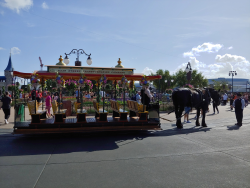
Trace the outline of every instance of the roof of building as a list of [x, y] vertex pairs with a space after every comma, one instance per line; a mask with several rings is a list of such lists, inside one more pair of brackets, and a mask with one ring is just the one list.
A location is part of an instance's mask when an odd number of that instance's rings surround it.
[[0, 80], [6, 80], [6, 77], [4, 76], [0, 76]]
[[11, 55], [10, 55], [8, 64], [5, 70], [6, 71], [14, 71], [13, 65], [12, 64]]

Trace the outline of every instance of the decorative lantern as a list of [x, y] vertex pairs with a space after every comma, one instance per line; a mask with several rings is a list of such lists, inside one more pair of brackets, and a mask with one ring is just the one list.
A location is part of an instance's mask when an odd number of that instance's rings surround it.
[[36, 87], [35, 88], [38, 86], [39, 82], [38, 78], [38, 74], [34, 73], [33, 73], [30, 79], [32, 87]]

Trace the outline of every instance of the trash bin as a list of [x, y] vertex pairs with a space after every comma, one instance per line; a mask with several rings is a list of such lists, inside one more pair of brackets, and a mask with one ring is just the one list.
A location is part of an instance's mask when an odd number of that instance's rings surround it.
[[15, 107], [15, 114], [16, 122], [23, 122], [24, 120], [24, 105], [22, 104], [16, 104]]

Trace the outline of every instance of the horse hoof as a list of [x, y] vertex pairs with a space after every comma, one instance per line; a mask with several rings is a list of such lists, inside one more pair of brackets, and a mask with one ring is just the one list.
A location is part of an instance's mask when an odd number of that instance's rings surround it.
[[178, 129], [182, 129], [184, 127], [182, 126], [177, 126]]
[[202, 124], [202, 127], [207, 127], [207, 124]]
[[197, 128], [199, 125], [200, 127], [200, 123], [196, 123]]

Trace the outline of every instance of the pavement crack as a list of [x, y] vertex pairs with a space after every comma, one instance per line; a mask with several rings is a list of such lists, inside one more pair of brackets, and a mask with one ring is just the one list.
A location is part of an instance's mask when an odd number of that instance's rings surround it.
[[[216, 152], [220, 152], [229, 156], [233, 158], [236, 158], [245, 162], [250, 163], [250, 161], [247, 160], [243, 158], [230, 154], [224, 151], [234, 150], [235, 149], [221, 150], [219, 150], [211, 146], [207, 145], [203, 143], [198, 142], [191, 139], [186, 138], [182, 136], [177, 136], [179, 137], [195, 143], [199, 145], [205, 146], [210, 148], [211, 149], [212, 149]], [[242, 148], [240, 148], [237, 149], [241, 149]], [[249, 147], [248, 145], [247, 147]], [[235, 151], [236, 150], [237, 150], [236, 148]]]
[[48, 162], [53, 154], [53, 153], [55, 149], [55, 146], [52, 152], [49, 156], [45, 164], [44, 165], [44, 166], [36, 181], [33, 187], [34, 188], [35, 188], [41, 176], [45, 169], [47, 164], [48, 164]]

